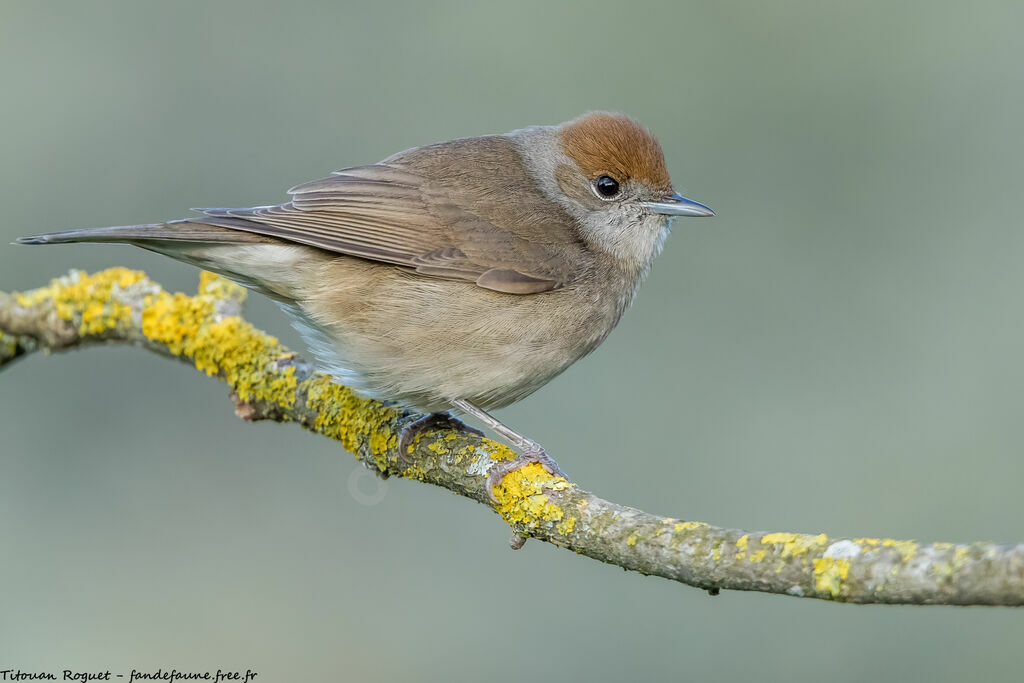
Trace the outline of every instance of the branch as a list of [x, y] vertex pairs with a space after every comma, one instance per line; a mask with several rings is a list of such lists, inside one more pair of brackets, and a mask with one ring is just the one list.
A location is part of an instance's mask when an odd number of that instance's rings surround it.
[[497, 504], [490, 502], [486, 489], [487, 472], [496, 461], [515, 457], [507, 447], [463, 430], [444, 429], [424, 433], [401, 459], [397, 451], [397, 431], [418, 416], [379, 402], [360, 398], [239, 317], [246, 291], [226, 280], [203, 272], [198, 295], [170, 294], [140, 272], [115, 268], [90, 276], [78, 270], [27, 293], [0, 294], [0, 369], [32, 351], [59, 351], [103, 343], [132, 344], [190, 364], [229, 385], [238, 415], [244, 419], [294, 422], [311, 431], [339, 441], [365, 465], [383, 476], [399, 476], [441, 486], [494, 509], [520, 537], [534, 537], [610, 564], [706, 589], [714, 594], [721, 589], [747, 590], [854, 603], [1024, 605], [1024, 545], [924, 543], [878, 538], [831, 538], [823, 534], [765, 533], [715, 527], [705, 523], [658, 516], [606, 501], [533, 464], [510, 474], [495, 489]]

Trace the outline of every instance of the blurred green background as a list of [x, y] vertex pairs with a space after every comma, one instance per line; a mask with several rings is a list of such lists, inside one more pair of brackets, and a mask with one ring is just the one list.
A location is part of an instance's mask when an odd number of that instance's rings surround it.
[[[0, 205], [0, 290], [28, 289], [72, 268], [142, 267], [168, 288], [194, 290], [195, 270], [130, 247], [6, 247], [15, 236], [65, 228], [148, 222], [183, 217], [189, 207], [280, 202], [287, 187], [418, 144], [565, 120], [589, 109], [624, 110], [651, 127], [662, 141], [677, 190], [718, 210], [713, 221], [680, 221], [631, 311], [603, 347], [501, 418], [545, 445], [581, 486], [652, 512], [746, 528], [955, 541], [1023, 541], [1024, 359], [1022, 187], [1024, 183], [1024, 4], [1005, 3], [631, 3], [31, 2], [0, 3]], [[529, 678], [664, 680], [1019, 680], [1024, 660], [1024, 613], [1002, 609], [857, 607], [755, 594], [707, 593], [598, 564], [536, 541], [512, 553], [505, 524], [488, 510], [438, 489], [394, 480], [382, 491], [336, 443], [279, 424], [245, 424], [234, 417], [223, 386], [184, 366], [129, 348], [107, 348], [20, 361], [0, 378], [0, 669], [255, 669], [263, 681], [517, 680]], [[253, 296], [249, 318], [297, 348], [301, 344], [272, 304]]]

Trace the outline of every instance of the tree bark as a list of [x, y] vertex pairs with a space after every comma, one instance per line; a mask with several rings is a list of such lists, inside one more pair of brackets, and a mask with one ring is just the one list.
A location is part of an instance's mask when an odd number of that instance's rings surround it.
[[360, 398], [242, 319], [245, 290], [226, 280], [204, 272], [197, 295], [169, 294], [140, 272], [116, 268], [90, 276], [78, 270], [54, 280], [47, 286], [22, 293], [0, 294], [0, 370], [31, 351], [52, 352], [98, 344], [132, 344], [187, 363], [229, 384], [236, 413], [244, 419], [294, 422], [311, 431], [339, 441], [365, 465], [383, 477], [399, 476], [440, 486], [488, 506], [504, 518], [519, 538], [534, 537], [612, 565], [670, 579], [717, 593], [720, 589], [746, 590], [857, 603], [977, 605], [1024, 605], [1024, 545], [921, 543], [903, 540], [745, 531], [655, 515], [607, 501], [533, 464], [507, 475], [494, 491], [497, 503], [490, 501], [486, 485], [488, 472], [495, 463], [515, 456], [506, 446], [464, 430], [445, 428], [423, 433], [404, 455], [397, 452], [398, 431], [419, 416], [377, 401]]

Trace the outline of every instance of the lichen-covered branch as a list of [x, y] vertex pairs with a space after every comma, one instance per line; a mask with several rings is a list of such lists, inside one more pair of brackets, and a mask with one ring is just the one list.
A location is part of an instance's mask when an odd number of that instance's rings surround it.
[[532, 465], [510, 474], [494, 489], [498, 502], [492, 504], [486, 490], [487, 473], [496, 461], [514, 456], [505, 446], [469, 432], [449, 429], [425, 432], [402, 458], [397, 451], [397, 430], [417, 416], [376, 401], [362, 399], [313, 368], [270, 336], [255, 329], [240, 317], [245, 290], [221, 278], [204, 272], [197, 295], [169, 294], [140, 272], [117, 268], [90, 275], [77, 271], [25, 293], [0, 294], [0, 368], [33, 350], [58, 351], [102, 343], [129, 343], [183, 361], [229, 384], [237, 415], [249, 420], [266, 419], [298, 423], [309, 430], [339, 441], [363, 463], [383, 476], [402, 476], [443, 487], [495, 509], [519, 536], [537, 538], [604, 562], [717, 592], [721, 589], [749, 590], [856, 603], [1024, 605], [1024, 545], [925, 543], [876, 538], [832, 538], [824, 535], [750, 532], [654, 515], [606, 501]]

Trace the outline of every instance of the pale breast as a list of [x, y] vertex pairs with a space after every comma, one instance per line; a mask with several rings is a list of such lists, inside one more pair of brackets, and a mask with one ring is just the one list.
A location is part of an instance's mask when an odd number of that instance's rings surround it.
[[591, 278], [552, 292], [522, 296], [492, 292], [470, 283], [432, 278], [357, 259], [341, 257], [322, 263], [313, 282], [332, 283], [303, 293], [301, 314], [309, 329], [303, 330], [317, 359], [324, 369], [363, 393], [429, 411], [446, 410], [453, 399], [467, 399], [487, 408], [503, 407], [530, 394], [598, 345], [616, 324], [627, 302], [608, 300], [608, 283]]

